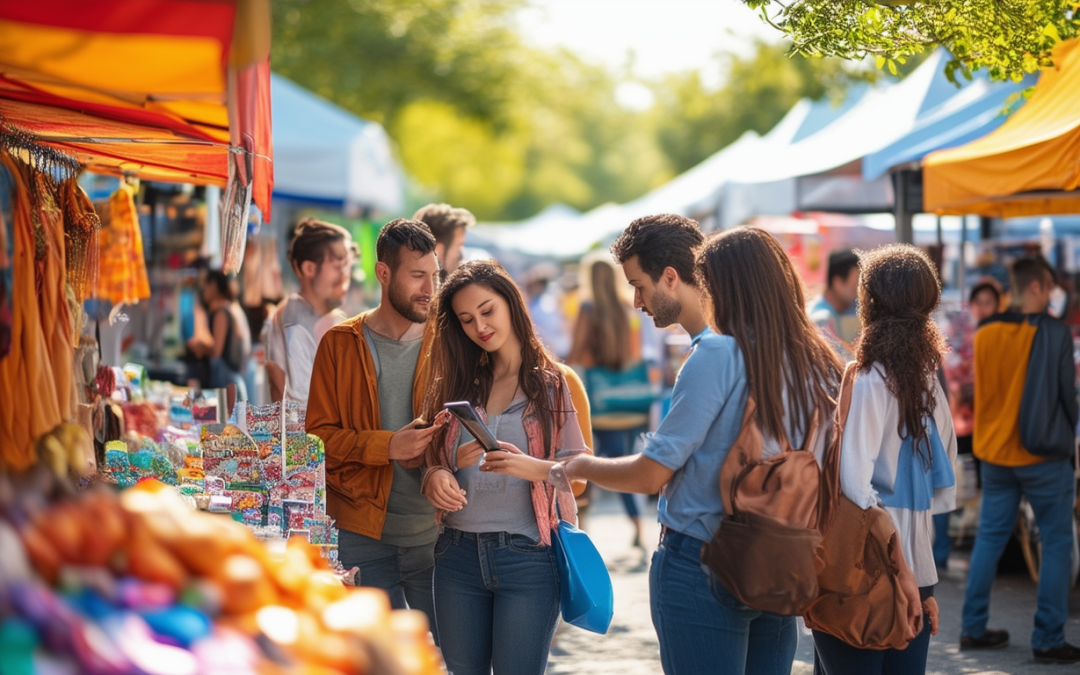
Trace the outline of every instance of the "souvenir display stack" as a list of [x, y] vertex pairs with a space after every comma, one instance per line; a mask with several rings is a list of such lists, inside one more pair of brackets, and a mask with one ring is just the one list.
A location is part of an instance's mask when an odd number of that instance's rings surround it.
[[[104, 480], [126, 488], [145, 478], [154, 478], [187, 496], [202, 510], [229, 513], [264, 539], [284, 539], [296, 534], [304, 537], [332, 560], [336, 560], [336, 530], [326, 513], [325, 454], [321, 440], [304, 430], [304, 409], [294, 403], [255, 406], [239, 402], [227, 424], [203, 423], [217, 419], [215, 399], [207, 403], [190, 395], [177, 402], [175, 396], [169, 409], [169, 424], [161, 428], [152, 421], [165, 413], [162, 406], [143, 402], [122, 404], [126, 428], [122, 439], [106, 442], [100, 472]], [[129, 379], [130, 391], [138, 391], [138, 377]], [[158, 410], [146, 415], [131, 415], [129, 411]]]

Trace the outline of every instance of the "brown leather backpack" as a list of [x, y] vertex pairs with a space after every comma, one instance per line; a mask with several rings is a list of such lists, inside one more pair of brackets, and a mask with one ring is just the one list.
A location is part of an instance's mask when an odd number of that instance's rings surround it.
[[[807, 450], [793, 450], [786, 439], [781, 439], [782, 453], [762, 460], [763, 437], [756, 421], [756, 404], [750, 397], [747, 402], [741, 430], [721, 468], [720, 489], [726, 514], [711, 541], [702, 548], [702, 560], [731, 594], [744, 604], [755, 609], [786, 615], [801, 615], [818, 595], [816, 559], [822, 536], [818, 532], [819, 468], [814, 454]], [[803, 445], [809, 447], [817, 433], [819, 415], [815, 412]]]
[[908, 644], [906, 637], [908, 600], [898, 582], [898, 570], [892, 562], [891, 550], [900, 545], [892, 518], [883, 508], [875, 506], [864, 510], [840, 492], [840, 456], [844, 428], [850, 408], [852, 389], [858, 371], [854, 363], [849, 363], [843, 378], [832, 438], [824, 459], [822, 471], [822, 570], [818, 577], [819, 595], [804, 613], [804, 620], [808, 627], [831, 635], [852, 646], [863, 649], [904, 649]]

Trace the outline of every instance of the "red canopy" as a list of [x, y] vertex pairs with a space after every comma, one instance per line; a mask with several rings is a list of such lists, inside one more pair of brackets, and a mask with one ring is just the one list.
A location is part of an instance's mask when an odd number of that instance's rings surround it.
[[34, 134], [39, 140], [67, 152], [95, 171], [117, 174], [131, 172], [147, 179], [225, 185], [229, 174], [229, 158], [233, 158], [241, 180], [253, 182], [253, 201], [268, 216], [273, 185], [269, 71], [270, 0], [0, 0], [0, 124]]

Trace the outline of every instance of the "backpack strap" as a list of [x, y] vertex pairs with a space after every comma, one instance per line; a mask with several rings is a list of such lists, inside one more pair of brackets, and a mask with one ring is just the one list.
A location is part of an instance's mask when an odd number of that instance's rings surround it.
[[719, 482], [724, 514], [732, 515], [736, 512], [733, 501], [735, 484], [745, 468], [751, 464], [760, 460], [763, 446], [763, 438], [756, 421], [756, 404], [752, 396], [748, 395], [745, 406], [741, 429], [733, 443], [726, 458], [721, 466]]
[[851, 361], [846, 366], [838, 395], [838, 404], [836, 408], [831, 437], [823, 459], [819, 506], [819, 530], [825, 533], [830, 525], [834, 509], [840, 498], [841, 491], [840, 480], [840, 458], [845, 427], [850, 409], [853, 386], [858, 374], [858, 367], [856, 361]]

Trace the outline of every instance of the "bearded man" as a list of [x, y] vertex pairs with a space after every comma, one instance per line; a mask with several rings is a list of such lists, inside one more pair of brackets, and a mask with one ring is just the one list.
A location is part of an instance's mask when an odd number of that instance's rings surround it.
[[325, 445], [328, 514], [335, 519], [339, 532], [339, 558], [345, 569], [359, 568], [359, 585], [382, 588], [389, 593], [392, 607], [424, 610], [434, 628], [432, 579], [437, 528], [434, 509], [420, 491], [422, 456], [437, 429], [416, 418], [422, 408], [427, 376], [425, 326], [439, 278], [435, 238], [423, 222], [398, 218], [383, 226], [376, 243], [376, 274], [382, 292], [379, 306], [330, 328], [319, 345], [312, 374], [306, 418], [306, 431], [322, 439]]

